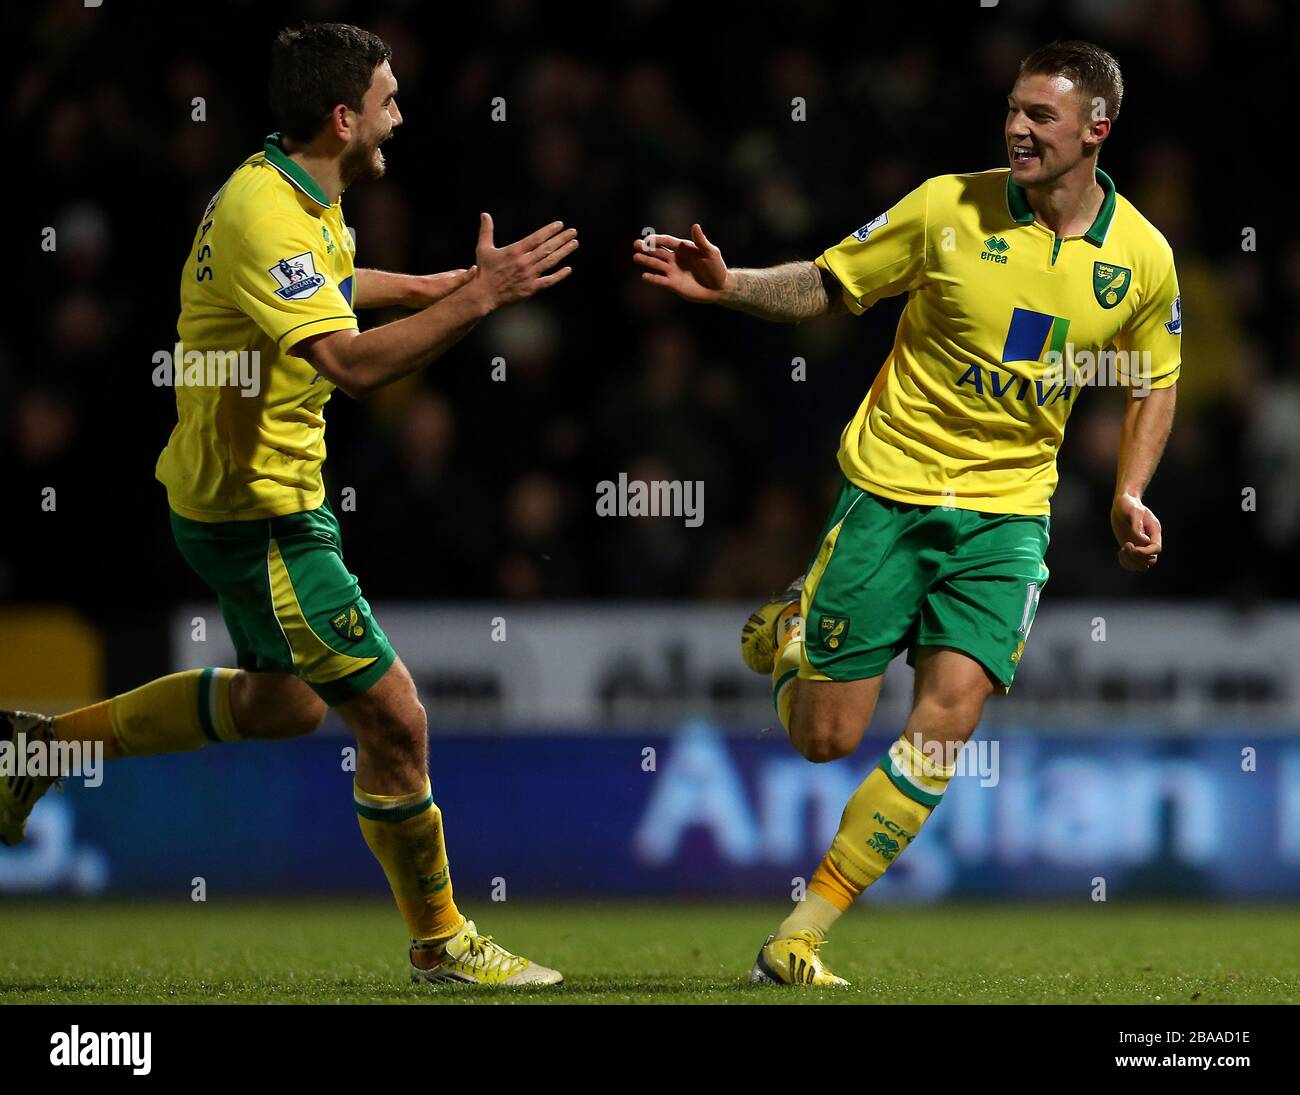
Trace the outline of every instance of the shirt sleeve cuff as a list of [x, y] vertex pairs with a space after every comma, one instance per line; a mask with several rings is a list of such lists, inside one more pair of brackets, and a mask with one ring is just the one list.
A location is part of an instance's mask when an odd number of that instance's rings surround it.
[[305, 338], [335, 331], [358, 328], [358, 321], [355, 315], [349, 314], [340, 315], [310, 320], [290, 328], [279, 335], [276, 344], [287, 352]]
[[829, 252], [825, 252], [814, 260], [815, 264], [822, 269], [828, 271], [840, 285], [843, 301], [850, 312], [854, 315], [862, 315], [866, 309], [861, 305], [856, 297], [846, 288], [843, 280], [837, 271], [832, 266], [827, 256]]

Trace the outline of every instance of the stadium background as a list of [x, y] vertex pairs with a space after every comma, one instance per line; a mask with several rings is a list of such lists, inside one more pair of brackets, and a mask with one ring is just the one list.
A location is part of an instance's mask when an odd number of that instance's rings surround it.
[[[1277, 77], [1292, 67], [1298, 40], [1293, 7], [1282, 3], [1000, 3], [933, 6], [611, 4], [580, 18], [537, 3], [482, 3], [463, 13], [411, 3], [212, 4], [196, 13], [106, 2], [97, 10], [67, 1], [3, 18], [12, 43], [10, 186], [10, 321], [0, 333], [0, 600], [0, 700], [62, 709], [225, 654], [220, 618], [172, 546], [153, 464], [174, 419], [172, 392], [151, 385], [152, 355], [173, 343], [178, 269], [206, 200], [268, 131], [264, 62], [273, 31], [301, 17], [358, 21], [391, 42], [405, 124], [387, 148], [388, 176], [344, 198], [363, 265], [421, 273], [469, 264], [479, 209], [494, 213], [500, 242], [556, 217], [579, 226], [582, 243], [568, 284], [490, 319], [441, 362], [365, 404], [331, 401], [326, 483], [333, 499], [353, 487], [358, 508], [341, 514], [348, 561], [421, 684], [430, 712], [434, 788], [447, 818], [459, 890], [481, 903], [500, 877], [526, 902], [571, 895], [746, 894], [781, 904], [824, 847], [849, 789], [902, 723], [907, 674], [896, 665], [873, 735], [857, 758], [814, 769], [787, 749], [757, 680], [739, 666], [734, 635], [753, 603], [801, 571], [834, 489], [837, 436], [887, 352], [901, 302], [884, 303], [862, 319], [783, 327], [687, 305], [638, 283], [629, 244], [646, 226], [677, 233], [699, 219], [733, 265], [763, 265], [817, 254], [932, 174], [1001, 166], [1003, 99], [1020, 56], [1052, 37], [1085, 36], [1113, 50], [1125, 70], [1126, 100], [1101, 165], [1174, 245], [1187, 320], [1177, 427], [1150, 495], [1169, 549], [1150, 576], [1120, 572], [1107, 520], [1122, 396], [1086, 391], [1069, 425], [1053, 512], [1052, 577], [1016, 693], [992, 708], [981, 738], [1001, 747], [998, 787], [962, 777], [933, 828], [871, 898], [1087, 896], [1097, 875], [1125, 894], [1275, 896], [1300, 893], [1300, 610], [1294, 561], [1300, 542], [1300, 224], [1274, 163]], [[131, 762], [40, 806], [29, 845], [0, 857], [0, 893], [183, 894], [199, 874], [218, 892], [383, 891], [352, 820], [338, 726], [310, 740]], [[620, 475], [705, 482], [705, 521], [597, 518], [594, 485]], [[57, 229], [57, 251], [39, 249], [45, 227]], [[793, 358], [807, 361], [807, 381], [790, 381]], [[505, 98], [506, 122], [490, 120], [493, 97]], [[509, 381], [489, 379], [500, 356]]]

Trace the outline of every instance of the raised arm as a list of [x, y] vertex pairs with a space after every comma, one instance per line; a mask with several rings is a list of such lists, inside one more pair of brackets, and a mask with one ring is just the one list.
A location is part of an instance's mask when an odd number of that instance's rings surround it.
[[292, 352], [306, 359], [316, 371], [352, 398], [364, 398], [380, 388], [427, 365], [466, 335], [481, 319], [501, 305], [524, 299], [565, 279], [572, 272], [568, 265], [548, 273], [577, 248], [576, 231], [556, 222], [507, 247], [494, 247], [492, 217], [482, 214], [473, 276], [445, 297], [416, 314], [363, 332], [351, 328], [318, 335], [299, 342]]
[[424, 309], [454, 292], [474, 278], [478, 268], [473, 267], [468, 270], [462, 269], [426, 275], [408, 275], [367, 268], [357, 268], [354, 273], [355, 285], [353, 308], [359, 310], [397, 306], [415, 309]]
[[690, 302], [717, 304], [774, 322], [794, 322], [846, 311], [838, 281], [811, 261], [796, 261], [765, 269], [728, 269], [717, 247], [708, 241], [699, 225], [693, 225], [691, 240], [660, 234], [634, 241], [634, 262], [643, 267], [642, 280], [666, 288]]

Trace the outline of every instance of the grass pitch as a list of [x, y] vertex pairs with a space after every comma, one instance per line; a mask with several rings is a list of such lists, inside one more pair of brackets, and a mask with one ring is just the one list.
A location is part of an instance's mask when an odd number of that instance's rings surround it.
[[565, 971], [567, 983], [554, 989], [493, 991], [412, 985], [407, 981], [401, 920], [387, 903], [317, 899], [290, 903], [0, 902], [0, 1002], [45, 1003], [155, 1002], [463, 1003], [1129, 1003], [1300, 1002], [1300, 908], [1279, 906], [1159, 905], [867, 907], [851, 910], [823, 952], [831, 968], [854, 983], [849, 990], [791, 990], [746, 983], [756, 949], [784, 912], [781, 907], [690, 903], [480, 904], [468, 911], [506, 946]]

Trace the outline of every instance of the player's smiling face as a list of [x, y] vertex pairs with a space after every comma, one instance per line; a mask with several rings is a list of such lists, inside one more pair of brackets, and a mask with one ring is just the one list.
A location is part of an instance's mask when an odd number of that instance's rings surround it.
[[1072, 82], [1065, 76], [1027, 75], [1019, 78], [1008, 97], [1008, 111], [1004, 132], [1012, 177], [1020, 186], [1034, 186], [1049, 183], [1069, 171], [1082, 159], [1089, 134], [1089, 126], [1080, 95]]
[[357, 116], [356, 132], [344, 154], [340, 173], [345, 185], [363, 179], [379, 178], [384, 174], [386, 165], [380, 145], [391, 137], [393, 130], [403, 122], [396, 101], [398, 85], [387, 61], [376, 68], [363, 100], [361, 112]]

